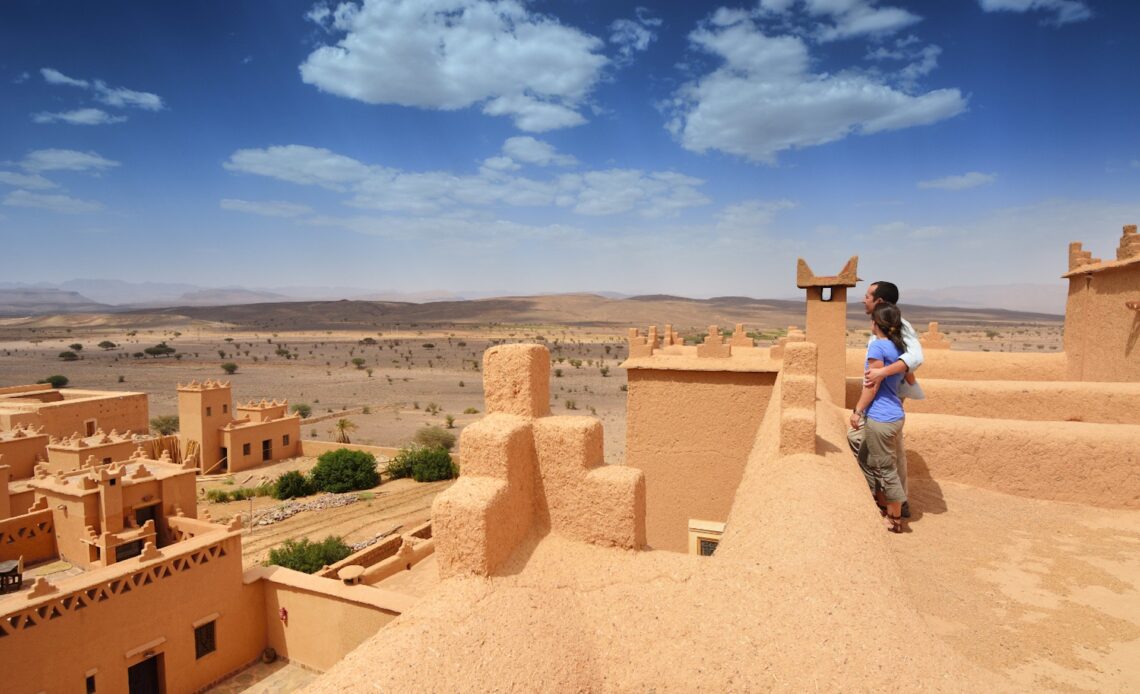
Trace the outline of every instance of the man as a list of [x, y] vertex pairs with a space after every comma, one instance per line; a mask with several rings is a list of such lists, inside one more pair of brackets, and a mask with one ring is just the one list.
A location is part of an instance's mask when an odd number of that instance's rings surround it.
[[[914, 373], [922, 364], [924, 359], [922, 348], [916, 333], [910, 323], [903, 317], [902, 322], [902, 337], [906, 347], [906, 352], [900, 356], [899, 360], [885, 367], [867, 370], [864, 375], [864, 386], [868, 387], [880, 382], [884, 378], [898, 374], [905, 374], [904, 378], [899, 384], [897, 392], [900, 400], [905, 404], [905, 398], [924, 399], [921, 387], [917, 383]], [[884, 302], [898, 304], [899, 294], [896, 284], [885, 281], [876, 281], [868, 286], [864, 299], [865, 312], [869, 317], [877, 304]], [[900, 431], [897, 449], [897, 465], [900, 481], [909, 498], [904, 433]], [[902, 515], [906, 518], [910, 517], [909, 502], [903, 502]], [[862, 428], [858, 436], [852, 440], [852, 445], [861, 444]], [[873, 335], [869, 337], [868, 344], [875, 339]]]

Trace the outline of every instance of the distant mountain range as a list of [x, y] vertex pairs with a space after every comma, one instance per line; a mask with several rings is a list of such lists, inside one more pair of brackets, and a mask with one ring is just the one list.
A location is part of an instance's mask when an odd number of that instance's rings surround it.
[[[234, 286], [213, 288], [181, 283], [131, 282], [119, 280], [77, 279], [59, 283], [22, 283], [0, 282], [0, 316], [22, 316], [64, 313], [110, 313], [154, 308], [243, 306], [257, 304], [343, 300], [416, 304], [461, 302], [470, 300], [509, 297], [509, 292], [463, 292], [437, 291], [415, 292], [379, 291], [353, 287], [306, 287], [292, 286], [255, 289]], [[991, 309], [1057, 315], [1063, 315], [1067, 290], [1062, 283], [1052, 284], [1022, 284], [949, 287], [935, 290], [903, 289], [902, 306], [955, 307], [966, 309]], [[686, 298], [663, 295], [632, 296], [616, 292], [592, 292], [593, 296], [616, 300], [625, 299], [640, 301], [690, 301]], [[764, 301], [745, 297], [718, 297], [706, 301], [721, 302], [737, 300], [747, 302]], [[848, 298], [853, 302], [861, 300], [861, 292], [855, 292]], [[778, 300], [803, 301], [789, 295]], [[556, 293], [538, 296], [561, 296]]]

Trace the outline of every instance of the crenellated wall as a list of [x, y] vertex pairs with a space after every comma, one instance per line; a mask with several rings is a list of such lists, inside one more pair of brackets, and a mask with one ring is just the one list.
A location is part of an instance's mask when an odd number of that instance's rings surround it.
[[636, 549], [645, 545], [645, 488], [642, 473], [629, 467], [605, 466], [601, 456], [601, 422], [589, 417], [550, 417], [549, 400], [550, 356], [545, 346], [520, 344], [494, 347], [484, 352], [485, 417], [463, 429], [461, 445], [464, 452], [461, 478], [436, 498], [432, 510], [433, 534], [441, 577], [465, 574], [488, 576], [496, 571], [529, 533], [546, 531], [596, 544]]

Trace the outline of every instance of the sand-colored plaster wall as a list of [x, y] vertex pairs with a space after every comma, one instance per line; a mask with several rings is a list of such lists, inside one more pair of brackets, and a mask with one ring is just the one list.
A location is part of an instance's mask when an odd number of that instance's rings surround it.
[[1127, 307], [1127, 302], [1140, 302], [1140, 263], [1108, 269], [1085, 276], [1079, 275], [1071, 278], [1066, 311], [1064, 340], [1065, 350], [1069, 357], [1068, 377], [1073, 380], [1092, 381], [1140, 381], [1140, 311]]
[[25, 565], [49, 559], [56, 556], [57, 552], [51, 509], [44, 509], [16, 516], [0, 521], [0, 561], [11, 560], [23, 556]]
[[[411, 602], [404, 598], [393, 600], [389, 610], [377, 606], [378, 596], [389, 597], [391, 593], [365, 585], [347, 586], [336, 580], [311, 576], [279, 567], [271, 567], [256, 574], [264, 596], [264, 625], [268, 644], [280, 655], [307, 667], [323, 671], [328, 669], [358, 645], [396, 617]], [[285, 621], [280, 618], [281, 607], [288, 613]]]
[[[256, 423], [250, 426], [237, 426], [231, 430], [222, 430], [222, 445], [228, 449], [228, 472], [237, 472], [253, 468], [272, 461], [294, 457], [301, 453], [300, 424], [300, 417], [286, 417], [281, 419]], [[262, 447], [265, 440], [271, 441], [271, 456], [269, 460], [263, 460]], [[248, 455], [243, 453], [245, 443], [249, 445], [250, 451]]]
[[650, 547], [682, 552], [687, 550], [688, 519], [724, 521], [727, 517], [748, 456], [771, 397], [776, 373], [662, 370], [637, 368], [629, 370], [626, 464], [644, 470], [646, 485], [646, 538]]
[[1050, 422], [985, 419], [937, 414], [909, 414], [905, 426], [909, 477], [952, 481], [1031, 498], [1082, 503], [1103, 507], [1140, 508], [1140, 425], [1069, 422]]
[[10, 479], [15, 480], [32, 478], [37, 460], [46, 460], [48, 456], [47, 451], [48, 437], [45, 433], [18, 438], [7, 438], [0, 441], [0, 464], [10, 466]]
[[[1114, 424], [1140, 424], [1140, 383], [1023, 382], [989, 381], [957, 381], [937, 379], [921, 379], [926, 400], [906, 400], [907, 413], [924, 413], [947, 414], [981, 418], [1067, 422], [1094, 422]], [[848, 385], [856, 390], [860, 387], [861, 379], [849, 378]]]
[[344, 448], [351, 450], [371, 453], [379, 460], [389, 459], [397, 454], [400, 449], [391, 447], [372, 446], [359, 444], [349, 444], [309, 439], [304, 439], [301, 443], [301, 455], [315, 457], [327, 452]]
[[95, 420], [95, 427], [108, 432], [115, 429], [120, 433], [147, 433], [149, 429], [148, 414], [148, 401], [146, 393], [92, 393], [90, 398], [85, 394], [77, 399], [68, 399], [39, 406], [35, 412], [12, 416], [10, 425], [0, 414], [0, 427], [7, 428], [17, 423], [17, 418], [22, 424], [42, 427], [42, 433], [61, 438], [77, 433], [85, 434], [86, 421]]
[[[1061, 353], [1046, 354], [1030, 353], [963, 352], [951, 350], [924, 350], [924, 363], [916, 373], [920, 381], [927, 378], [957, 380], [1050, 381], [1067, 381], [1065, 355]], [[847, 352], [846, 375], [850, 377], [862, 376], [866, 354], [865, 348], [848, 348]]]
[[[162, 655], [166, 693], [175, 694], [193, 692], [254, 660], [265, 646], [264, 606], [255, 588], [243, 587], [239, 535], [219, 537], [190, 541], [182, 553], [168, 549], [166, 558], [141, 563], [138, 558], [61, 581], [60, 592], [30, 601], [21, 593], [0, 598], [0, 614], [8, 630], [8, 618], [32, 615], [40, 605], [60, 615], [52, 619], [34, 618], [35, 625], [10, 631], [0, 648], [0, 672], [4, 672], [4, 690], [12, 692], [83, 692], [86, 673], [95, 669], [98, 692], [128, 692], [127, 668], [143, 660], [146, 649]], [[217, 651], [195, 659], [194, 624], [215, 615]], [[211, 547], [226, 552], [200, 562]], [[85, 602], [83, 610], [75, 610], [76, 599]], [[88, 588], [95, 590], [93, 598], [85, 595]]]

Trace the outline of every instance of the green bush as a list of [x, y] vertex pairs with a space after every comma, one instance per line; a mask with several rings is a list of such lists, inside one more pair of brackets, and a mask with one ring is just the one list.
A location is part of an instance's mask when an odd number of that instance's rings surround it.
[[53, 388], [59, 389], [64, 387], [68, 384], [69, 380], [66, 376], [60, 375], [53, 375], [41, 380], [37, 382], [43, 384], [48, 384]]
[[289, 471], [279, 476], [273, 486], [273, 494], [274, 498], [281, 500], [293, 498], [307, 496], [314, 492], [313, 486], [310, 480], [306, 478], [303, 474], [297, 471]]
[[79, 356], [73, 351], [64, 351], [59, 353], [58, 358], [64, 361], [75, 361], [79, 359]]
[[312, 409], [310, 405], [305, 403], [296, 403], [291, 406], [292, 412], [299, 414], [302, 419], [308, 418], [312, 413]]
[[421, 446], [427, 448], [437, 448], [447, 450], [451, 450], [454, 446], [456, 442], [456, 436], [452, 433], [438, 426], [427, 426], [418, 430], [414, 436], [414, 441]]
[[224, 503], [231, 500], [230, 494], [226, 491], [220, 489], [208, 490], [207, 495], [207, 501], [218, 503]]
[[231, 375], [237, 371], [239, 367], [236, 363], [230, 362], [226, 362], [221, 365], [221, 368], [226, 374]]
[[177, 415], [160, 415], [150, 419], [150, 427], [157, 433], [161, 435], [169, 435], [178, 431], [179, 427], [179, 419]]
[[392, 479], [410, 477], [419, 482], [426, 482], [452, 478], [458, 475], [458, 471], [451, 458], [450, 454], [444, 448], [429, 448], [421, 446], [410, 446], [402, 449], [388, 464], [388, 473]]
[[325, 566], [333, 564], [349, 556], [353, 550], [338, 536], [329, 536], [320, 542], [313, 542], [307, 539], [295, 540], [287, 540], [281, 547], [270, 550], [269, 564], [281, 566], [310, 574], [320, 570]]
[[380, 483], [380, 478], [376, 468], [377, 464], [375, 457], [369, 453], [342, 448], [327, 452], [319, 456], [317, 465], [312, 469], [311, 478], [313, 486], [319, 490], [334, 493], [339, 493], [372, 488]]

